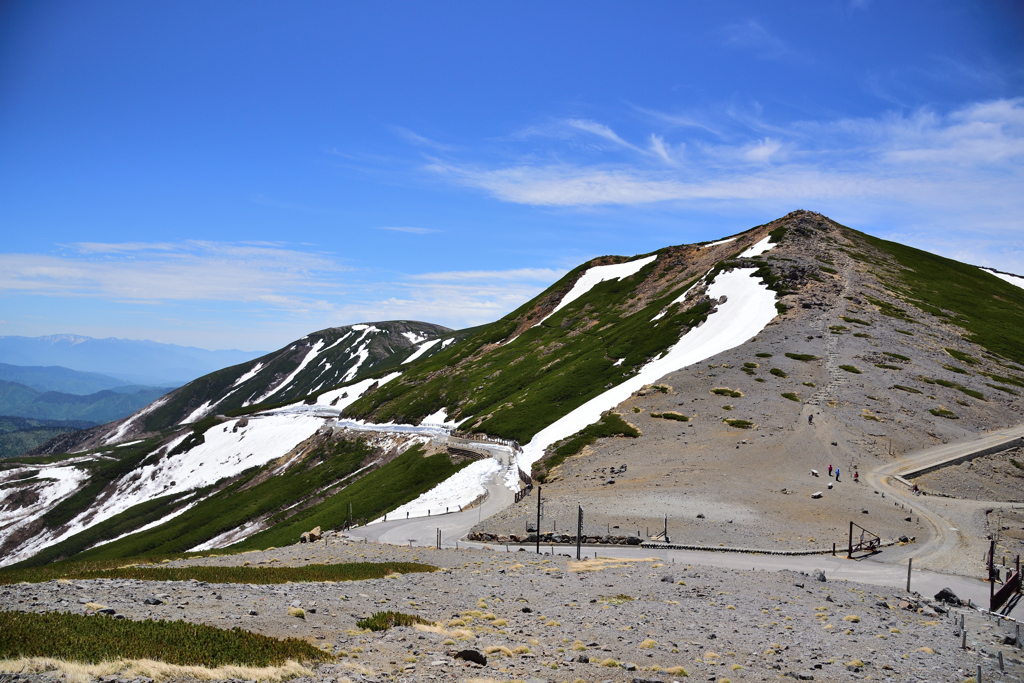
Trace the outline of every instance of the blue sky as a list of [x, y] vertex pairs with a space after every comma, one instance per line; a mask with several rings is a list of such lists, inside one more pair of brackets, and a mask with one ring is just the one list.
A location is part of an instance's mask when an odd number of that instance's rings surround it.
[[1019, 2], [839, 2], [491, 3], [43, 2], [0, 3], [0, 335], [77, 334], [151, 339], [210, 348], [272, 349], [322, 327], [372, 320], [417, 319], [460, 327], [496, 320], [585, 259], [604, 254], [633, 254], [734, 233], [802, 208], [820, 211], [846, 225], [966, 261], [1020, 273], [1024, 268], [1024, 10]]

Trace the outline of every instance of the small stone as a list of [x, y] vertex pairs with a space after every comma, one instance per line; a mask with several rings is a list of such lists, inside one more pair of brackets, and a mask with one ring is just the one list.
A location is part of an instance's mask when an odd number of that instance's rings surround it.
[[482, 653], [473, 649], [466, 649], [460, 651], [454, 656], [456, 659], [460, 659], [481, 665], [482, 666], [486, 666], [487, 662], [486, 656]]

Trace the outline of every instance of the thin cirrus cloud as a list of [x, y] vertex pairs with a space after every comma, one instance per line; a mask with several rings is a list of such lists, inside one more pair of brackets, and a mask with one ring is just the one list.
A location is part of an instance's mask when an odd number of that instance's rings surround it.
[[[1018, 231], [1024, 206], [1024, 98], [974, 103], [944, 114], [924, 109], [907, 114], [891, 113], [875, 118], [799, 122], [786, 126], [735, 120], [738, 130], [709, 142], [706, 136], [669, 140], [655, 133], [649, 134], [654, 154], [626, 159], [611, 153], [598, 160], [539, 162], [532, 155], [520, 163], [493, 165], [483, 163], [432, 160], [428, 170], [456, 184], [479, 189], [502, 201], [528, 205], [565, 207], [626, 206], [673, 202], [685, 205], [711, 201], [752, 202], [767, 208], [796, 203], [846, 203], [850, 206], [903, 207], [925, 220], [950, 221], [969, 215], [985, 216], [987, 223]], [[680, 162], [666, 169], [664, 159]]]
[[0, 290], [28, 294], [97, 298], [142, 303], [209, 300], [264, 303], [270, 306], [320, 308], [328, 307], [323, 295], [337, 291], [338, 285], [331, 280], [346, 269], [327, 256], [268, 245], [191, 241], [178, 244], [162, 243], [78, 243], [72, 253], [48, 254], [0, 253]]

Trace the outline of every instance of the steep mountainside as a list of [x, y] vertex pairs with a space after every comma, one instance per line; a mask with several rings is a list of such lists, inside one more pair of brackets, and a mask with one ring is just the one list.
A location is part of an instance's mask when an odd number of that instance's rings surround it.
[[[1024, 383], [1024, 290], [984, 270], [864, 235], [815, 213], [801, 211], [714, 243], [671, 247], [635, 257], [603, 257], [581, 265], [533, 300], [495, 323], [458, 333], [420, 323], [377, 323], [318, 331], [271, 355], [197, 379], [121, 423], [102, 426], [47, 451], [76, 450], [75, 457], [21, 458], [0, 475], [0, 553], [10, 561], [41, 562], [80, 553], [96, 557], [284, 544], [312, 525], [334, 528], [354, 519], [469, 505], [493, 481], [518, 489], [520, 469], [542, 479], [553, 515], [586, 499], [589, 523], [658, 527], [663, 516], [696, 536], [785, 547], [794, 541], [764, 524], [830, 535], [837, 522], [873, 500], [869, 487], [837, 489], [808, 508], [809, 496], [779, 499], [779, 492], [830, 460], [845, 467], [888, 462], [898, 452], [1020, 421]], [[459, 447], [448, 451], [439, 422], [523, 444], [523, 451], [505, 448], [503, 459], [468, 462]], [[483, 524], [497, 531], [521, 530], [526, 500]], [[737, 523], [690, 528], [705, 504]], [[870, 517], [881, 527], [899, 529], [904, 520], [898, 508]], [[416, 504], [401, 507], [444, 479], [446, 484]]]
[[[331, 328], [312, 333], [283, 348], [252, 361], [213, 372], [180, 387], [126, 420], [82, 435], [80, 443], [71, 445], [63, 439], [58, 447], [81, 449], [124, 440], [199, 421], [209, 415], [239, 411], [254, 412], [253, 406], [283, 405], [318, 393], [325, 389], [398, 365], [411, 358], [426, 356], [446, 342], [440, 338], [452, 331], [441, 326], [413, 321], [391, 321]], [[41, 454], [53, 451], [45, 447], [36, 452]]]
[[48, 420], [0, 415], [0, 458], [5, 458], [21, 455], [58, 435], [76, 431], [94, 426], [94, 423], [87, 421], [70, 421]]

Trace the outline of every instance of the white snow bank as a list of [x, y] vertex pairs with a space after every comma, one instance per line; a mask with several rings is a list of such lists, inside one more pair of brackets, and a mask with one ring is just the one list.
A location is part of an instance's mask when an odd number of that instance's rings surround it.
[[[58, 542], [126, 510], [133, 506], [160, 496], [183, 492], [213, 484], [225, 477], [234, 476], [250, 468], [261, 466], [286, 454], [295, 446], [316, 432], [324, 424], [321, 418], [299, 414], [250, 415], [248, 426], [232, 432], [232, 422], [210, 428], [204, 434], [205, 442], [182, 454], [164, 457], [154, 464], [145, 465], [119, 481], [115, 492], [95, 510], [90, 510], [74, 520], [60, 537], [46, 540], [45, 545]], [[168, 446], [168, 452], [183, 439], [184, 435]]]
[[728, 243], [734, 241], [736, 237], [729, 238], [713, 242], [707, 244], [701, 245], [701, 248], [706, 248], [718, 245]]
[[211, 401], [208, 400], [182, 420], [179, 424], [186, 424], [194, 422], [201, 418], [209, 411], [212, 406]]
[[601, 282], [608, 280], [630, 277], [657, 258], [657, 254], [644, 258], [613, 265], [597, 266], [590, 268], [581, 275], [571, 289], [562, 299], [553, 311], [535, 325], [539, 325], [566, 306], [584, 295]]
[[421, 421], [421, 425], [441, 425], [441, 426], [454, 428], [458, 423], [448, 421], [446, 408], [442, 408], [435, 413], [424, 417]]
[[403, 365], [411, 362], [422, 356], [427, 351], [441, 341], [441, 339], [432, 339], [421, 344], [414, 353], [402, 362]]
[[1020, 288], [1024, 289], [1024, 277], [1020, 276], [996, 271], [990, 268], [983, 268], [983, 269], [1001, 279]]
[[[35, 466], [40, 472], [35, 479], [41, 480], [36, 483], [0, 490], [0, 543], [38, 519], [43, 514], [76, 491], [84, 480], [88, 478], [88, 472], [73, 465], [63, 464]], [[16, 553], [8, 554], [0, 559], [0, 566], [8, 565], [29, 557], [50, 544], [46, 534], [38, 533]], [[5, 502], [20, 491], [29, 488], [39, 496], [36, 501], [26, 506], [15, 506], [9, 510]], [[8, 471], [13, 474], [23, 471], [22, 467]]]
[[407, 338], [411, 344], [415, 345], [427, 339], [428, 335], [418, 332], [402, 332], [401, 335]]
[[[400, 372], [395, 372], [378, 379], [369, 378], [353, 384], [326, 392], [318, 396], [316, 406], [329, 406], [341, 411], [360, 397], [375, 383], [381, 386], [400, 376]], [[337, 402], [332, 407], [331, 403], [337, 398]], [[301, 403], [292, 405], [303, 405]]]
[[363, 343], [356, 351], [350, 353], [350, 358], [357, 357], [358, 359], [355, 365], [350, 368], [342, 378], [343, 383], [349, 381], [355, 377], [362, 364], [368, 359], [369, 355], [367, 348], [370, 342], [365, 338], [370, 334], [376, 332], [381, 332], [381, 330], [371, 325], [352, 325], [352, 329], [362, 331], [362, 335], [358, 339], [353, 342], [353, 345]]
[[770, 242], [771, 236], [768, 235], [740, 254], [740, 257], [750, 257], [759, 256], [774, 247]]
[[454, 336], [453, 338], [449, 338], [444, 340], [442, 344], [442, 349], [447, 347], [449, 345], [455, 341], [455, 340]]
[[115, 442], [126, 434], [131, 426], [138, 420], [148, 414], [165, 404], [169, 399], [168, 395], [158, 399], [128, 418], [113, 432], [107, 434], [103, 440], [104, 445]]
[[738, 269], [719, 274], [707, 290], [708, 296], [714, 298], [727, 297], [727, 301], [718, 307], [718, 311], [710, 315], [702, 326], [691, 330], [663, 356], [645, 365], [637, 375], [594, 398], [536, 434], [519, 457], [520, 467], [525, 471], [542, 456], [545, 448], [553, 443], [569, 436], [600, 419], [601, 413], [616, 406], [645, 385], [653, 382], [670, 373], [713, 356], [743, 343], [757, 334], [776, 316], [775, 293], [751, 275], [752, 269]]
[[294, 379], [319, 353], [325, 345], [324, 339], [320, 339], [314, 345], [293, 372], [282, 382], [255, 401], [255, 403], [261, 403], [291, 383]]
[[239, 377], [231, 386], [231, 388], [235, 388], [253, 378], [265, 365], [261, 362], [257, 362], [258, 363], [248, 371]]
[[388, 516], [394, 519], [405, 518], [407, 513], [409, 517], [425, 517], [429, 514], [433, 515], [444, 514], [446, 510], [458, 511], [460, 506], [466, 506], [478, 497], [486, 493], [485, 483], [495, 474], [502, 470], [500, 465], [494, 458], [476, 461], [414, 500], [389, 513]]

